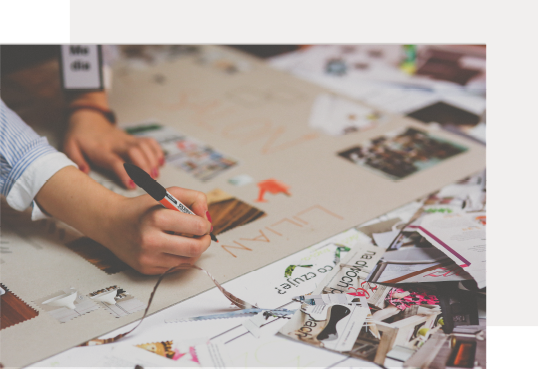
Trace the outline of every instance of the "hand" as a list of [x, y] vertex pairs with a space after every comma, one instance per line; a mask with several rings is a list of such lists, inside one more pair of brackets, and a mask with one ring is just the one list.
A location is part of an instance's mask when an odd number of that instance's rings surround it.
[[[147, 194], [134, 198], [127, 198], [109, 190], [71, 165], [59, 170], [45, 183], [37, 194], [35, 200], [44, 211], [74, 227], [84, 234], [108, 248], [118, 257], [136, 270], [145, 274], [160, 274], [173, 267], [183, 264], [192, 265], [209, 246], [211, 241], [209, 234], [211, 227], [209, 220], [206, 196], [201, 192], [174, 187], [168, 189], [169, 193], [191, 208], [196, 215], [187, 214], [164, 208]], [[197, 237], [192, 238], [170, 234], [175, 232]]]
[[154, 178], [159, 176], [159, 167], [164, 164], [164, 154], [157, 141], [151, 138], [137, 137], [129, 135], [109, 122], [100, 112], [87, 109], [81, 109], [73, 112], [70, 117], [68, 130], [64, 142], [64, 151], [78, 166], [80, 170], [87, 173], [91, 170], [87, 160], [93, 165], [113, 172], [127, 189], [136, 189], [135, 185], [123, 168], [123, 163], [127, 161], [132, 163], [144, 170]]
[[[134, 198], [126, 198], [122, 197], [116, 209], [110, 215], [110, 220], [103, 231], [100, 239], [96, 239], [111, 250], [114, 254], [133, 268], [142, 273], [150, 275], [160, 274], [175, 266], [182, 264], [186, 267], [194, 264], [203, 252], [210, 246], [211, 240], [209, 234], [212, 226], [206, 218], [208, 208], [205, 193], [176, 187], [168, 188], [169, 193], [179, 199], [194, 212], [196, 216], [167, 209], [160, 206], [148, 194]], [[173, 232], [197, 236], [193, 238], [172, 234]]]

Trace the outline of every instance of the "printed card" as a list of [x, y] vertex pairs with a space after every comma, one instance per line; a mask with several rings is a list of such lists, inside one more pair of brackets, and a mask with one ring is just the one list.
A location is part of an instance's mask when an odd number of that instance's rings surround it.
[[364, 143], [337, 153], [342, 157], [357, 165], [365, 167], [378, 174], [394, 180], [400, 180], [420, 171], [431, 167], [453, 156], [463, 153], [468, 149], [463, 146], [437, 137], [416, 128], [407, 128], [406, 130], [375, 137]]

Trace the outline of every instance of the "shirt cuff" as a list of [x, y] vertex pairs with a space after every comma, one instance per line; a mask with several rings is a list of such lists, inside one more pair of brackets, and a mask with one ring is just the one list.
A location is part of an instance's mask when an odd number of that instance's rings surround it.
[[33, 202], [32, 220], [38, 220], [46, 217], [33, 200], [44, 184], [57, 172], [61, 169], [67, 166], [73, 166], [77, 167], [75, 163], [68, 159], [66, 155], [60, 152], [53, 152], [40, 157], [31, 164], [14, 184], [6, 198], [8, 204], [13, 208], [17, 210], [22, 211], [29, 207]]

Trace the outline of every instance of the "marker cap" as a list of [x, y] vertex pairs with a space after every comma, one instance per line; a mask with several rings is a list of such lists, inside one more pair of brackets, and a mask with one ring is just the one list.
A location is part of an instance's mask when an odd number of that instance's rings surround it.
[[124, 168], [129, 176], [136, 184], [147, 192], [153, 198], [158, 201], [162, 200], [166, 196], [167, 192], [166, 189], [148, 175], [145, 171], [134, 165], [129, 163], [124, 163]]

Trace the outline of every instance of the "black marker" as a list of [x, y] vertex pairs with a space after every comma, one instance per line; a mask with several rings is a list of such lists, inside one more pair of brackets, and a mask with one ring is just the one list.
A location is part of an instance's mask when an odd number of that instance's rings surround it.
[[[143, 170], [132, 164], [124, 163], [125, 170], [133, 181], [153, 198], [167, 208], [189, 214], [195, 215], [191, 210], [178, 200], [169, 194], [166, 189], [153, 179]], [[210, 232], [210, 236], [213, 241], [218, 242], [218, 241], [214, 234]]]

